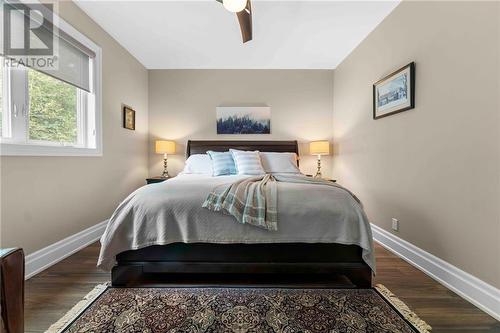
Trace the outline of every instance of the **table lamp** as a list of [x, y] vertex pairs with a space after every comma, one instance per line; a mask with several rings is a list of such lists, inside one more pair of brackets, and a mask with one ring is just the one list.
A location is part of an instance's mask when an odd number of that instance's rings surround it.
[[330, 143], [327, 141], [312, 141], [314, 142], [310, 142], [310, 154], [313, 155], [317, 155], [317, 171], [314, 177], [317, 178], [322, 178], [321, 171], [321, 155], [328, 155], [330, 152]]
[[170, 177], [168, 173], [167, 164], [167, 154], [174, 154], [176, 149], [176, 145], [174, 141], [166, 140], [157, 140], [155, 144], [155, 149], [156, 153], [165, 155], [164, 156], [164, 169], [162, 175], [160, 176], [164, 178], [168, 178]]

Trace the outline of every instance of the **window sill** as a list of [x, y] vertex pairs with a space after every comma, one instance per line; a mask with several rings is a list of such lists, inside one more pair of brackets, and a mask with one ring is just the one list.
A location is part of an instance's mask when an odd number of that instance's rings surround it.
[[82, 156], [97, 157], [102, 156], [102, 150], [98, 148], [82, 148], [67, 146], [55, 146], [35, 145], [3, 143], [0, 143], [0, 156]]

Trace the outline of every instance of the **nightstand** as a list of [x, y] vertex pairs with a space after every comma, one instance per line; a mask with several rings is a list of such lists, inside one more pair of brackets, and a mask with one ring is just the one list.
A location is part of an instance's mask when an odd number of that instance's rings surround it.
[[[322, 179], [327, 181], [334, 182], [335, 184], [336, 180], [336, 179], [322, 178]], [[308, 177], [313, 177], [313, 175], [307, 174], [305, 175]]]
[[158, 176], [156, 177], [147, 178], [146, 181], [147, 184], [159, 183], [164, 181], [170, 178], [166, 178]]

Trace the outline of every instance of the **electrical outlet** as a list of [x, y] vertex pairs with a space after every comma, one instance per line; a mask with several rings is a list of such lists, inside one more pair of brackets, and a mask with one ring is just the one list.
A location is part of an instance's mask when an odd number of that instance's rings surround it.
[[392, 218], [392, 230], [397, 231], [399, 231], [399, 223], [398, 219], [394, 218]]

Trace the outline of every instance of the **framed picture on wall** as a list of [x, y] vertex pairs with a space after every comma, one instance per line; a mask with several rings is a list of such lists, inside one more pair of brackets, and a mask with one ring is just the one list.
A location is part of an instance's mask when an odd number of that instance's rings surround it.
[[217, 134], [270, 134], [271, 111], [271, 107], [216, 107]]
[[373, 119], [377, 119], [415, 108], [415, 63], [413, 62], [390, 74], [373, 84]]
[[123, 106], [123, 127], [127, 129], [134, 130], [135, 130], [135, 110], [127, 106]]

